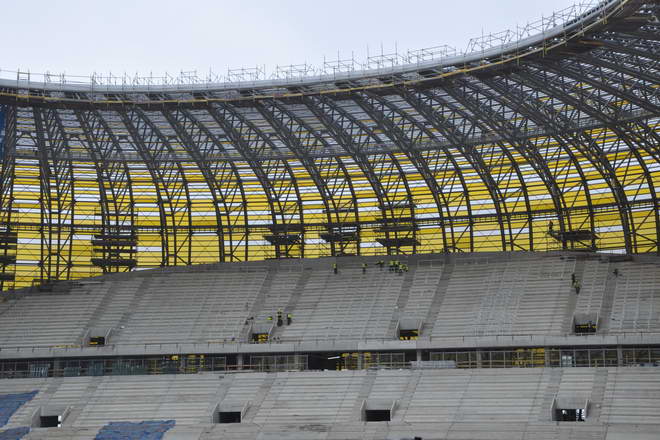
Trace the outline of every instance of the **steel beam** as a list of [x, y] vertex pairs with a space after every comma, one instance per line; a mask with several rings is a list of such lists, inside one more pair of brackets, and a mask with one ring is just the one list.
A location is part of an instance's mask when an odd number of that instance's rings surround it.
[[[515, 250], [515, 243], [512, 224], [508, 216], [507, 198], [500, 189], [501, 181], [504, 187], [506, 193], [515, 173], [519, 187], [514, 190], [522, 191], [527, 210], [531, 211], [526, 184], [515, 161], [500, 143], [498, 152], [493, 146], [483, 146], [479, 148], [464, 148], [465, 141], [476, 129], [483, 130], [483, 125], [479, 120], [479, 113], [471, 109], [472, 115], [443, 98], [436, 92], [426, 90], [418, 92], [408, 91], [409, 101], [420, 113], [432, 123], [433, 127], [454, 143], [455, 147], [476, 171], [488, 191], [498, 216], [501, 236], [500, 240], [503, 251], [510, 250]], [[527, 221], [529, 232], [529, 248], [533, 249], [532, 223], [531, 218]], [[466, 105], [459, 101], [449, 88], [446, 86], [442, 88], [461, 104]], [[462, 122], [463, 127], [459, 128], [452, 123], [458, 116]], [[483, 156], [487, 154], [489, 158], [488, 165]], [[493, 172], [498, 169], [497, 181]], [[509, 171], [502, 172], [507, 166]], [[507, 242], [507, 236], [512, 238]]]
[[191, 111], [183, 109], [175, 110], [164, 110], [163, 114], [180, 139], [182, 144], [202, 173], [213, 198], [213, 206], [216, 214], [217, 226], [219, 261], [246, 261], [249, 257], [248, 235], [240, 232], [239, 225], [248, 223], [247, 201], [244, 190], [242, 179], [234, 163], [220, 159], [211, 159], [210, 157], [223, 153], [224, 149], [220, 140], [197, 119]]
[[[376, 198], [382, 219], [387, 223], [397, 217], [394, 206], [394, 200], [401, 199], [400, 192], [405, 191], [404, 199], [411, 199], [411, 194], [408, 183], [398, 160], [393, 154], [377, 151], [375, 154], [368, 149], [369, 145], [376, 145], [381, 142], [378, 136], [360, 120], [334, 100], [326, 96], [318, 96], [311, 95], [302, 97], [306, 105], [315, 116], [326, 128], [336, 142], [349, 154], [369, 183]], [[411, 206], [406, 209], [412, 218], [415, 209]], [[388, 167], [382, 166], [387, 163], [392, 165]], [[357, 197], [354, 204], [358, 206]], [[385, 234], [389, 239], [389, 233]]]
[[[14, 213], [13, 203], [14, 199], [15, 157], [14, 153], [16, 142], [16, 108], [13, 106], [0, 106], [0, 111], [4, 111], [4, 130], [5, 128], [3, 155], [1, 159], [0, 176], [0, 224], [2, 232], [9, 233], [14, 232], [10, 226], [16, 219]], [[0, 268], [0, 275], [9, 274], [14, 272], [13, 265], [2, 265]], [[0, 290], [7, 290], [8, 286], [13, 287], [14, 283], [10, 281], [4, 281], [0, 276]], [[7, 257], [12, 253], [7, 246], [2, 252], [2, 256]]]
[[[261, 114], [269, 123], [283, 143], [294, 153], [296, 157], [306, 169], [316, 187], [324, 205], [326, 217], [329, 225], [360, 221], [357, 213], [358, 209], [350, 179], [341, 159], [334, 157], [323, 157], [316, 154], [331, 147], [312, 127], [293, 112], [288, 110], [284, 104], [272, 99], [257, 101], [255, 105]], [[331, 242], [331, 255], [343, 255], [348, 253], [348, 242]], [[360, 246], [358, 241], [356, 249], [358, 255]]]
[[[123, 154], [116, 138], [109, 128], [107, 124], [96, 110], [84, 111], [76, 110], [74, 114], [82, 131], [83, 135], [80, 140], [92, 159], [96, 173], [99, 191], [101, 211], [102, 235], [113, 234], [133, 234], [136, 222], [135, 203], [131, 178], [127, 163], [122, 161], [112, 160], [111, 158]], [[112, 268], [104, 267], [104, 271], [112, 271]], [[120, 271], [121, 267], [116, 266], [114, 271]], [[122, 270], [130, 271], [131, 267], [126, 267]]]
[[259, 160], [265, 151], [278, 151], [278, 147], [253, 123], [235, 108], [228, 104], [222, 103], [213, 103], [208, 106], [207, 111], [224, 131], [232, 142], [237, 151], [243, 156], [259, 181], [266, 196], [270, 210], [270, 216], [273, 228], [281, 227], [287, 230], [299, 230], [303, 228], [300, 243], [294, 246], [275, 244], [275, 258], [304, 256], [304, 213], [301, 196], [296, 177], [286, 160], [274, 159]]
[[[358, 92], [353, 97], [369, 116], [379, 123], [386, 135], [400, 147], [402, 152], [406, 155], [422, 177], [430, 192], [440, 219], [440, 226], [443, 237], [443, 242], [447, 242], [446, 235], [447, 224], [444, 211], [450, 204], [438, 183], [439, 172], [437, 176], [429, 167], [428, 156], [425, 160], [420, 153], [413, 146], [425, 138], [434, 139], [433, 135], [428, 128], [396, 107], [385, 98], [366, 92]], [[453, 172], [460, 169], [451, 154], [444, 148], [445, 158], [436, 157], [435, 160], [445, 161], [443, 165], [434, 169], [437, 171], [446, 172], [449, 166], [453, 167]], [[473, 232], [470, 228], [470, 250], [473, 246]], [[466, 183], [460, 178], [462, 184]], [[463, 188], [468, 191], [467, 187]]]
[[[192, 223], [191, 201], [186, 177], [180, 162], [170, 161], [167, 156], [175, 153], [169, 141], [150, 120], [143, 110], [136, 107], [129, 107], [118, 113], [132, 140], [133, 144], [147, 166], [155, 186], [161, 224], [178, 226]], [[169, 229], [165, 228], [161, 235], [161, 266], [188, 265], [192, 263], [192, 233], [181, 234], [175, 229], [171, 237], [165, 232]]]
[[[72, 266], [73, 238], [75, 228], [75, 184], [72, 161], [68, 158], [70, 150], [67, 134], [64, 130], [55, 109], [41, 109], [35, 108], [34, 115], [37, 133], [40, 167], [41, 239], [40, 274], [39, 281], [46, 282], [65, 279], [70, 279]], [[71, 229], [64, 229], [63, 225], [68, 225]]]

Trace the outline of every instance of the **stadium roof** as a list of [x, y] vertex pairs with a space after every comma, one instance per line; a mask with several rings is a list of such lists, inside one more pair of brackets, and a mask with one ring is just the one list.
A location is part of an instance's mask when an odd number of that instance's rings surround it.
[[110, 79], [80, 83], [19, 77], [0, 81], [0, 100], [5, 128], [0, 194], [3, 235], [3, 273], [16, 275], [15, 286], [38, 280], [78, 278], [107, 270], [281, 257], [444, 251], [544, 250], [581, 248], [621, 252], [659, 252], [660, 232], [657, 192], [660, 188], [659, 114], [658, 109], [659, 1], [610, 0], [577, 15], [566, 13], [564, 22], [541, 21], [534, 36], [529, 29], [476, 42], [471, 51], [412, 64], [263, 81], [216, 83], [119, 84]]

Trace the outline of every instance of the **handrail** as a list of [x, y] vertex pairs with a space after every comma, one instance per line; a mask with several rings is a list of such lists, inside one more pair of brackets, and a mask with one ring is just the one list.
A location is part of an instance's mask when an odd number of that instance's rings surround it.
[[1, 353], [14, 352], [44, 350], [53, 351], [62, 350], [66, 352], [72, 350], [95, 350], [100, 352], [122, 348], [137, 348], [141, 347], [147, 350], [151, 348], [164, 349], [170, 348], [172, 353], [180, 352], [191, 346], [198, 348], [205, 346], [208, 348], [224, 346], [235, 347], [239, 345], [244, 345], [256, 348], [260, 346], [279, 346], [309, 344], [313, 345], [326, 344], [339, 345], [358, 342], [369, 343], [385, 343], [398, 342], [412, 344], [419, 342], [432, 343], [436, 341], [450, 344], [458, 342], [468, 343], [472, 341], [477, 341], [482, 338], [488, 338], [491, 343], [521, 343], [526, 339], [532, 342], [536, 339], [549, 338], [555, 340], [573, 338], [595, 339], [611, 337], [620, 338], [628, 338], [637, 337], [641, 338], [660, 337], [660, 332], [649, 332], [640, 331], [636, 332], [623, 332], [614, 334], [554, 335], [517, 335], [513, 334], [485, 335], [441, 337], [425, 337], [415, 340], [405, 341], [389, 338], [358, 338], [344, 337], [340, 340], [319, 339], [287, 340], [269, 341], [265, 343], [254, 343], [246, 341], [233, 340], [197, 342], [184, 342], [164, 343], [156, 342], [109, 344], [105, 346], [86, 346], [79, 344], [59, 345], [51, 346], [47, 345], [5, 346], [0, 350]]

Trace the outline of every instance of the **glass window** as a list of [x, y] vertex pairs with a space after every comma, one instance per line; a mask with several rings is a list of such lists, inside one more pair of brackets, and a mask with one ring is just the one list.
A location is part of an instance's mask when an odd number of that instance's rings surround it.
[[618, 354], [617, 349], [606, 349], [604, 350], [605, 360], [605, 366], [610, 366], [608, 367], [617, 366], [618, 364]]
[[591, 349], [589, 350], [590, 360], [590, 365], [593, 367], [601, 367], [605, 366], [605, 362], [604, 351], [601, 349]]

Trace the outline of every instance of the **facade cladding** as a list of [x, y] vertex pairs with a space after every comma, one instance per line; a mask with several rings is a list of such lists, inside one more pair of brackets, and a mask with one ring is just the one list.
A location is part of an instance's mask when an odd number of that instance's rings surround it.
[[26, 286], [38, 281], [72, 279], [138, 268], [274, 258], [388, 254], [422, 252], [529, 251], [584, 248], [623, 253], [659, 252], [658, 192], [660, 185], [659, 83], [660, 78], [659, 5], [657, 1], [610, 0], [549, 36], [521, 41], [451, 63], [404, 66], [396, 69], [309, 79], [216, 85], [144, 87], [88, 87], [5, 81], [0, 83], [6, 130], [0, 183], [3, 289]]

